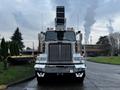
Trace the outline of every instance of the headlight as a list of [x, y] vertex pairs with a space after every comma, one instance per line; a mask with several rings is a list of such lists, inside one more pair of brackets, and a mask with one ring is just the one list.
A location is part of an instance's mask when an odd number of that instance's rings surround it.
[[36, 62], [37, 63], [46, 63], [47, 61], [47, 57], [42, 57], [44, 56], [40, 57], [37, 57]]
[[47, 59], [46, 57], [40, 57], [40, 60], [43, 61]]
[[34, 68], [37, 70], [41, 70], [40, 71], [44, 70], [45, 66], [46, 65], [40, 64], [35, 64]]
[[82, 57], [74, 57], [74, 61], [76, 62], [85, 63], [84, 58]]
[[74, 57], [75, 62], [76, 61], [78, 61], [82, 58], [78, 57]]

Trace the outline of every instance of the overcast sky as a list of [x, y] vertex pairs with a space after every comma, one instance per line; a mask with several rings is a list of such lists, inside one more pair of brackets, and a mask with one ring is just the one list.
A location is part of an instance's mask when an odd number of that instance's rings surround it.
[[[90, 33], [90, 38], [92, 35], [92, 43], [96, 43], [97, 39], [98, 41], [99, 36], [103, 36], [108, 34], [109, 31], [108, 30], [107, 25], [109, 25], [109, 20], [110, 18], [112, 22], [112, 26], [114, 30], [113, 32], [120, 32], [120, 0], [0, 0], [0, 38], [4, 36], [6, 40], [9, 40], [16, 28], [17, 27], [19, 27], [23, 37], [25, 45], [33, 46], [32, 45], [33, 40], [36, 47], [37, 45], [37, 36], [38, 32], [43, 31], [45, 31], [47, 27], [54, 27], [54, 20], [56, 12], [55, 11], [57, 5], [61, 5], [65, 6], [67, 22], [67, 27], [74, 27], [76, 31], [81, 30], [83, 34], [85, 30], [84, 25], [86, 23], [85, 18], [86, 16], [90, 17], [89, 16], [88, 12], [91, 13], [93, 20], [94, 18], [94, 23], [92, 23]], [[92, 7], [92, 9], [89, 9], [89, 7]]]

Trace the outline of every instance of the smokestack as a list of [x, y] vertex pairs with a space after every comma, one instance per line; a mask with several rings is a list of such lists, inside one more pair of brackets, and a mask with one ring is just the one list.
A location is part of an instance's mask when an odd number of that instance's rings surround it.
[[38, 33], [38, 50], [39, 52], [43, 52], [43, 46], [44, 36], [42, 32], [40, 33]]
[[77, 52], [79, 52], [82, 56], [82, 35], [81, 31], [78, 32], [79, 36], [79, 39], [77, 43]]

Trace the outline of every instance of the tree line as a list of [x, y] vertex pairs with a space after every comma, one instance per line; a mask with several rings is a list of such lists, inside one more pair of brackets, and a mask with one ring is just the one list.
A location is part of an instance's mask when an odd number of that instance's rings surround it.
[[114, 56], [120, 54], [120, 33], [118, 32], [114, 32], [116, 33], [112, 33], [110, 34], [105, 36], [101, 36], [97, 42], [96, 44], [102, 44], [108, 47], [105, 47], [109, 49], [108, 50], [106, 53], [109, 55]]
[[18, 26], [10, 39], [12, 40], [10, 41], [5, 41], [4, 36], [1, 40], [0, 47], [0, 60], [4, 62], [4, 67], [6, 67], [7, 63], [7, 59], [9, 55], [11, 56], [15, 55], [19, 55], [20, 53], [20, 51], [22, 51], [24, 47], [24, 45], [22, 41], [23, 40], [22, 37], [21, 31], [20, 33]]

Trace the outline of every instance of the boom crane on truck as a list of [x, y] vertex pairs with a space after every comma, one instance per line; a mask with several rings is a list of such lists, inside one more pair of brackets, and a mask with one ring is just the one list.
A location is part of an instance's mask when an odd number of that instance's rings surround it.
[[[67, 78], [71, 78], [71, 79], [75, 78], [77, 80], [81, 82], [83, 82], [85, 77], [85, 71], [86, 67], [84, 57], [80, 54], [82, 53], [78, 52], [78, 47], [80, 51], [80, 45], [77, 44], [76, 35], [76, 34], [73, 28], [67, 28], [66, 30], [66, 24], [65, 11], [64, 6], [57, 6], [56, 11], [55, 26], [55, 30], [52, 29], [54, 28], [48, 28], [48, 29], [44, 34], [45, 37], [44, 44], [40, 44], [45, 46], [40, 46], [45, 48], [44, 49], [42, 53], [37, 56], [36, 62], [34, 67], [35, 69], [35, 74], [37, 78], [37, 80], [39, 84], [43, 82], [42, 81], [49, 77], [52, 78], [54, 78], [54, 76], [59, 77], [67, 76]], [[82, 34], [79, 32], [78, 32], [77, 34]], [[82, 39], [81, 35], [79, 35], [81, 37]]]

